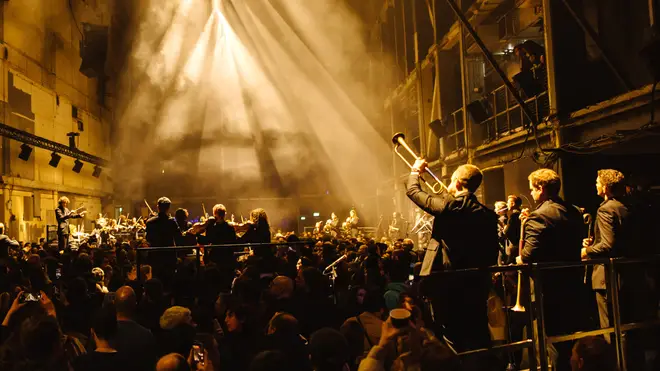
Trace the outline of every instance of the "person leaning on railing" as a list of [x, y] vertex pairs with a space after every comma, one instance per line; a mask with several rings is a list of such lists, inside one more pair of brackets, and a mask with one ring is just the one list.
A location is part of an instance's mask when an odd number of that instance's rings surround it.
[[[571, 262], [579, 262], [584, 225], [582, 215], [578, 208], [559, 197], [561, 182], [557, 173], [549, 169], [538, 169], [528, 176], [531, 194], [538, 207], [533, 211], [523, 210], [521, 215], [522, 227], [524, 232], [521, 244], [521, 255], [516, 258], [516, 263]], [[551, 336], [571, 333], [577, 330], [580, 323], [580, 294], [584, 272], [574, 268], [548, 270], [541, 273], [546, 333]], [[561, 343], [556, 346], [559, 353], [558, 370], [569, 370], [570, 344]]]

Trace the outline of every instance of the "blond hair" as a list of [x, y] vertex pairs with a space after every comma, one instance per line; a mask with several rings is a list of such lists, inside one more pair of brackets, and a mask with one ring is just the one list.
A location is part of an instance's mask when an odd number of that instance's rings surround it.
[[603, 169], [598, 171], [598, 177], [602, 186], [604, 186], [612, 195], [617, 196], [621, 196], [625, 191], [625, 178], [623, 174], [619, 171], [612, 169]]
[[561, 181], [559, 176], [554, 170], [548, 169], [542, 168], [544, 169], [539, 169], [531, 173], [528, 178], [534, 188], [540, 188], [546, 191], [549, 196], [557, 196], [561, 188]]
[[454, 173], [452, 177], [459, 181], [462, 187], [473, 193], [479, 188], [483, 179], [483, 175], [480, 169], [473, 165], [469, 164], [465, 164], [458, 167]]

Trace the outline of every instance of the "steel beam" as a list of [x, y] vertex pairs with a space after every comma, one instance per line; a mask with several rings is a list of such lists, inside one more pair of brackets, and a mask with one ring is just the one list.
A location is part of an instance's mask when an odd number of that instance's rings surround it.
[[107, 160], [67, 146], [38, 136], [22, 130], [17, 129], [6, 124], [0, 123], [0, 136], [6, 137], [33, 146], [55, 152], [95, 165], [105, 167], [109, 167], [109, 161]]

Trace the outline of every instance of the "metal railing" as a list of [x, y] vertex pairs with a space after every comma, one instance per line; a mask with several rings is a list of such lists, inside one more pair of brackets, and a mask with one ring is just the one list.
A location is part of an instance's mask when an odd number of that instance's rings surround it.
[[[487, 97], [488, 105], [491, 111], [491, 116], [487, 119], [479, 123], [484, 126], [486, 131], [484, 139], [484, 144], [508, 135], [516, 131], [517, 129], [525, 127], [529, 122], [519, 104], [517, 104], [506, 87], [502, 85], [489, 93]], [[545, 117], [549, 115], [549, 104], [547, 90], [533, 97], [525, 100], [525, 102], [538, 123]]]
[[[620, 371], [627, 371], [626, 354], [622, 340], [623, 334], [632, 330], [660, 327], [660, 320], [656, 318], [634, 323], [622, 323], [619, 293], [620, 288], [619, 279], [619, 267], [623, 265], [638, 264], [660, 264], [660, 254], [643, 259], [627, 259], [623, 258], [599, 259], [568, 263], [537, 263], [513, 266], [496, 266], [492, 267], [442, 271], [437, 274], [488, 274], [521, 271], [527, 275], [529, 279], [524, 281], [525, 286], [533, 289], [536, 294], [534, 300], [530, 297], [527, 310], [527, 327], [537, 332], [538, 336], [500, 345], [458, 353], [462, 358], [480, 354], [510, 352], [526, 349], [530, 352], [529, 361], [531, 370], [550, 371], [547, 349], [549, 345], [576, 340], [586, 337], [610, 334], [614, 334], [614, 344], [618, 366]], [[544, 299], [542, 292], [542, 271], [571, 268], [583, 268], [594, 265], [603, 265], [607, 268], [606, 273], [606, 282], [608, 298], [611, 302], [613, 323], [610, 327], [587, 331], [580, 331], [572, 333], [553, 336], [546, 336], [545, 326]]]
[[442, 156], [447, 156], [464, 148], [466, 143], [465, 132], [463, 117], [463, 107], [449, 114], [448, 118], [449, 122], [447, 124], [449, 131], [447, 135], [441, 139], [444, 143]]
[[[622, 323], [619, 293], [619, 267], [623, 265], [638, 264], [660, 264], [660, 254], [643, 259], [634, 259], [618, 258], [589, 260], [577, 262], [539, 263], [516, 265], [441, 271], [433, 274], [446, 275], [491, 275], [495, 273], [517, 272], [521, 271], [530, 279], [523, 280], [523, 285], [528, 288], [527, 293], [533, 288], [535, 295], [526, 302], [527, 328], [533, 330], [527, 333], [527, 338], [514, 342], [508, 339], [506, 344], [496, 345], [486, 348], [469, 350], [457, 354], [461, 357], [471, 357], [477, 355], [528, 350], [530, 370], [550, 371], [547, 348], [551, 344], [577, 340], [589, 336], [614, 334], [614, 344], [618, 366], [620, 371], [627, 371], [626, 362], [622, 339], [624, 333], [633, 330], [660, 327], [660, 319], [651, 319], [636, 323]], [[572, 333], [552, 336], [546, 336], [544, 306], [544, 297], [542, 293], [543, 271], [571, 268], [582, 268], [595, 265], [603, 265], [607, 268], [606, 273], [606, 283], [608, 298], [611, 302], [613, 323], [610, 327], [587, 331], [580, 331]], [[315, 243], [310, 241], [295, 241], [297, 242], [237, 244], [171, 247], [146, 247], [137, 249], [136, 258], [138, 281], [140, 277], [141, 253], [161, 251], [178, 251], [196, 249], [195, 256], [197, 267], [201, 266], [201, 252], [199, 247], [204, 247], [205, 251], [216, 248], [232, 249], [249, 248], [264, 246], [282, 246], [309, 245]], [[510, 315], [509, 310], [505, 302], [506, 316]], [[535, 338], [534, 333], [539, 334]]]

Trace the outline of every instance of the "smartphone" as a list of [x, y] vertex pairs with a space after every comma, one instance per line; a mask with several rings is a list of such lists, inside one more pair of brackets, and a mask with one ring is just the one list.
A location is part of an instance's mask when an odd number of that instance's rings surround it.
[[193, 359], [194, 363], [203, 365], [205, 361], [204, 358], [204, 345], [198, 342], [195, 342], [192, 347], [193, 355]]
[[20, 295], [19, 299], [19, 303], [35, 302], [39, 302], [41, 298], [41, 293], [36, 293], [24, 292]]
[[61, 277], [61, 268], [57, 267], [55, 271], [55, 275], [56, 279], [60, 279]]

